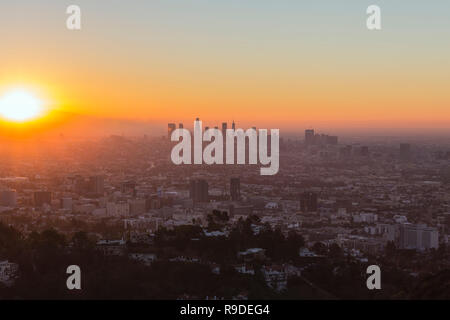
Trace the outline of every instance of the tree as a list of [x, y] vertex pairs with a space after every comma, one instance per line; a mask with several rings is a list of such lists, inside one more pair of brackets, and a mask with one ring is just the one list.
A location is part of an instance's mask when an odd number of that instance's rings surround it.
[[390, 258], [394, 256], [396, 252], [396, 247], [393, 241], [388, 241], [385, 247], [385, 253], [386, 257]]
[[333, 258], [341, 258], [343, 256], [343, 252], [341, 248], [335, 243], [333, 243], [329, 248], [329, 256]]
[[19, 231], [13, 228], [0, 223], [0, 259], [3, 256], [9, 259], [15, 259], [19, 255], [22, 250], [23, 244], [23, 238]]
[[322, 255], [326, 255], [327, 253], [327, 249], [326, 245], [321, 242], [317, 242], [313, 244], [312, 251], [316, 253], [317, 254]]
[[82, 231], [75, 233], [72, 238], [73, 249], [79, 252], [84, 252], [90, 250], [94, 248], [94, 243], [88, 237], [87, 233], [83, 231]]

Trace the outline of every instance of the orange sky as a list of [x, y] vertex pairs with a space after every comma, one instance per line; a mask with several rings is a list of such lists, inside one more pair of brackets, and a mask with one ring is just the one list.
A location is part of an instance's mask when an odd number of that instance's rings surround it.
[[[197, 116], [211, 124], [234, 120], [249, 126], [293, 129], [300, 126], [361, 127], [450, 127], [450, 47], [448, 21], [441, 12], [449, 6], [443, 2], [427, 13], [435, 19], [419, 30], [415, 23], [422, 21], [414, 8], [409, 12], [400, 6], [386, 3], [382, 6], [386, 23], [381, 32], [371, 32], [365, 29], [365, 6], [354, 2], [343, 9], [326, 1], [332, 7], [294, 4], [286, 1], [279, 6], [263, 1], [255, 12], [250, 5], [231, 1], [230, 6], [201, 3], [205, 12], [199, 10], [198, 1], [187, 1], [193, 5], [177, 10], [158, 1], [154, 4], [136, 4], [129, 8], [114, 3], [112, 11], [102, 11], [100, 7], [85, 1], [79, 1], [85, 17], [82, 31], [72, 32], [65, 29], [64, 5], [57, 5], [38, 0], [35, 4], [11, 5], [11, 14], [0, 16], [0, 34], [5, 45], [0, 53], [0, 92], [12, 87], [28, 86], [39, 92], [49, 108], [79, 114], [157, 122], [192, 122]], [[42, 22], [38, 22], [27, 6], [37, 6], [41, 2]], [[299, 9], [297, 16], [291, 12]]]

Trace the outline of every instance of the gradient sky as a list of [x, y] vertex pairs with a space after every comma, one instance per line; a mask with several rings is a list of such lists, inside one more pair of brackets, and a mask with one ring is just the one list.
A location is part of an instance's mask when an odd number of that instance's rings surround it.
[[[2, 0], [0, 6], [0, 93], [13, 86], [31, 86], [40, 92], [53, 108], [84, 114], [165, 122], [192, 121], [197, 116], [210, 123], [234, 119], [245, 125], [275, 128], [293, 128], [299, 125], [347, 127], [450, 127], [450, 1], [397, 0], [393, 1], [366, 0], [271, 0], [185, 0], [181, 1], [159, 0], [126, 1], [58, 0]], [[65, 8], [72, 3], [82, 8], [82, 31], [68, 31], [65, 26]], [[366, 8], [373, 3], [382, 8], [382, 32], [366, 30]]]

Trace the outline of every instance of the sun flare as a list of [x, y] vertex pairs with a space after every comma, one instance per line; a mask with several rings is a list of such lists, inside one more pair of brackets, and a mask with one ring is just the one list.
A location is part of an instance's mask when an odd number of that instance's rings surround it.
[[42, 114], [43, 110], [43, 105], [42, 101], [35, 96], [30, 92], [21, 89], [18, 89], [7, 92], [2, 96], [0, 96], [0, 117], [6, 120], [16, 122], [23, 122], [33, 120], [37, 118]]

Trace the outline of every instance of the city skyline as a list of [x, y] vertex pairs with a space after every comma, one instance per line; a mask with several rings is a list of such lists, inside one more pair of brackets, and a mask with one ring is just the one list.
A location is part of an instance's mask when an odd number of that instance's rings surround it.
[[301, 300], [450, 300], [450, 41], [450, 1], [388, 0], [305, 1], [293, 0], [108, 0], [2, 0], [0, 7], [0, 289], [0, 300], [141, 300], [152, 315], [160, 306], [167, 317], [223, 318], [246, 315], [276, 319], [292, 300], [293, 314], [301, 317], [307, 304], [316, 312], [335, 309], [338, 304], [325, 308]]
[[[187, 1], [176, 6], [162, 1], [143, 2], [137, 1], [125, 6], [119, 2], [111, 2], [106, 5], [85, 1], [77, 2], [82, 11], [83, 27], [79, 32], [65, 29], [67, 3], [41, 0], [31, 4], [24, 1], [5, 2], [0, 15], [4, 48], [0, 54], [0, 96], [14, 88], [26, 88], [40, 97], [51, 112], [46, 121], [37, 121], [36, 126], [42, 128], [59, 121], [73, 122], [71, 115], [130, 120], [149, 121], [161, 125], [169, 121], [173, 114], [177, 115], [177, 122], [190, 122], [198, 116], [209, 122], [225, 119], [239, 119], [244, 126], [276, 127], [291, 132], [299, 126], [381, 130], [388, 128], [427, 130], [450, 127], [448, 83], [450, 46], [443, 39], [449, 38], [448, 2], [438, 1], [428, 8], [424, 3], [378, 1], [382, 11], [383, 29], [374, 33], [365, 28], [367, 1], [351, 1], [344, 4], [326, 0], [316, 4], [285, 1], [275, 4], [268, 1], [259, 2], [256, 9], [250, 1], [231, 1], [219, 4], [202, 1]], [[32, 14], [41, 9], [39, 17]], [[3, 122], [1, 126], [12, 126]]]

